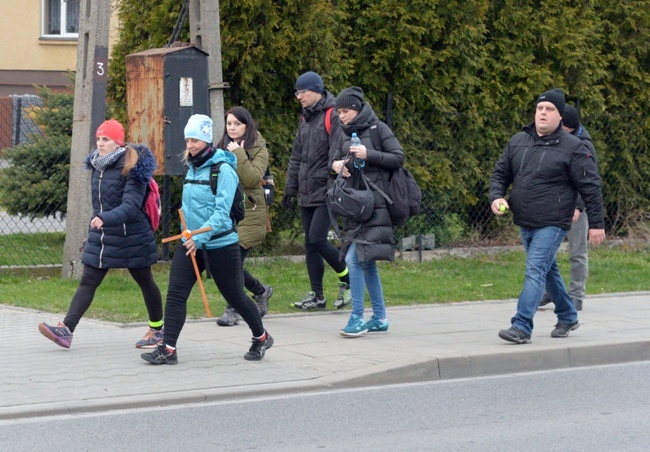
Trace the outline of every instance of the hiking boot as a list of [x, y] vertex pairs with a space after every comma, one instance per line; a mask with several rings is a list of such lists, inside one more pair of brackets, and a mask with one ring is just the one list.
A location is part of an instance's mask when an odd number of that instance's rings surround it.
[[244, 357], [246, 360], [253, 361], [260, 361], [264, 357], [266, 350], [270, 349], [274, 343], [273, 339], [266, 330], [264, 339], [259, 339], [253, 338], [251, 347]]
[[574, 300], [574, 306], [577, 311], [581, 311], [582, 309], [583, 301], [581, 300]]
[[358, 337], [363, 335], [368, 332], [368, 328], [366, 322], [364, 322], [363, 318], [358, 316], [354, 314], [351, 314], [347, 326], [340, 331], [341, 336], [348, 337]]
[[58, 345], [65, 348], [70, 348], [73, 337], [73, 333], [61, 322], [58, 323], [56, 327], [48, 325], [44, 322], [39, 323], [38, 328], [42, 335], [49, 339]]
[[239, 316], [237, 312], [232, 306], [228, 305], [225, 310], [221, 317], [216, 320], [216, 323], [220, 326], [233, 326], [238, 324]]
[[501, 339], [519, 344], [523, 344], [530, 343], [530, 338], [531, 336], [527, 334], [518, 328], [516, 327], [512, 327], [506, 330], [501, 330], [498, 334]]
[[321, 299], [317, 298], [315, 292], [311, 291], [307, 295], [306, 297], [299, 301], [291, 304], [291, 307], [306, 310], [326, 309], [326, 298], [324, 295]]
[[387, 332], [389, 325], [389, 321], [386, 319], [382, 319], [375, 315], [374, 315], [366, 321], [367, 329], [368, 327], [368, 332]]
[[141, 354], [141, 358], [150, 363], [156, 365], [160, 365], [165, 364], [174, 365], [178, 363], [176, 350], [171, 350], [167, 348], [164, 344], [160, 344], [152, 352], [146, 353]]
[[142, 339], [135, 344], [136, 348], [147, 349], [152, 349], [159, 345], [162, 345], [164, 333], [163, 329], [157, 330], [153, 328], [149, 328], [149, 329]]
[[339, 291], [336, 299], [334, 302], [334, 306], [336, 309], [340, 309], [344, 308], [350, 304], [352, 299], [351, 297], [350, 284], [343, 282], [339, 282]]
[[273, 287], [271, 286], [264, 285], [264, 292], [259, 295], [254, 295], [253, 298], [257, 305], [261, 317], [264, 317], [268, 310], [268, 302], [270, 298], [273, 294]]
[[576, 323], [571, 324], [563, 323], [559, 323], [555, 325], [555, 329], [551, 333], [551, 337], [556, 338], [563, 338], [568, 336], [570, 331], [577, 329], [580, 325], [578, 321], [574, 322]]

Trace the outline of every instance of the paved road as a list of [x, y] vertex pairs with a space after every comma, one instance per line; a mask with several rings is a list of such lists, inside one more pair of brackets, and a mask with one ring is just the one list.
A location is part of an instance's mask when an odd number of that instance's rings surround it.
[[38, 321], [56, 322], [62, 319], [56, 315], [0, 305], [0, 341], [3, 345], [0, 379], [0, 419], [221, 400], [253, 395], [267, 395], [351, 387], [493, 375], [529, 371], [650, 360], [650, 292], [589, 296], [580, 315], [581, 327], [565, 339], [552, 339], [549, 334], [557, 320], [551, 309], [539, 310], [531, 345], [515, 345], [503, 341], [497, 337], [498, 330], [508, 326], [515, 309], [515, 300], [472, 302], [387, 309], [392, 325], [389, 332], [352, 339], [342, 338], [338, 332], [345, 324], [350, 311], [268, 316], [264, 323], [275, 339], [275, 344], [262, 362], [253, 363], [243, 360], [251, 334], [244, 324], [228, 328], [217, 327], [213, 320], [191, 321], [186, 324], [178, 344], [179, 365], [155, 367], [141, 360], [134, 344], [146, 330], [144, 325], [122, 325], [84, 319], [77, 329], [71, 350], [61, 349], [40, 335], [37, 330]]

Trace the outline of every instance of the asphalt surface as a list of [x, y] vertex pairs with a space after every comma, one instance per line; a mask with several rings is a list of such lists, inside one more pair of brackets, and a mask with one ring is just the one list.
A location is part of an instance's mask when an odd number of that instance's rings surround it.
[[510, 326], [510, 319], [515, 312], [516, 300], [467, 302], [439, 305], [387, 308], [391, 325], [388, 333], [372, 333], [359, 338], [343, 338], [338, 333], [347, 322], [349, 311], [268, 315], [264, 319], [265, 326], [276, 341], [261, 363], [242, 359], [250, 344], [250, 331], [243, 321], [235, 327], [218, 327], [212, 319], [189, 321], [182, 332], [178, 344], [178, 366], [154, 366], [141, 359], [135, 344], [147, 330], [144, 324], [126, 325], [83, 319], [76, 329], [71, 349], [61, 348], [38, 333], [37, 324], [42, 321], [55, 324], [62, 319], [54, 314], [0, 305], [0, 338], [2, 345], [0, 375], [0, 419], [9, 419], [204, 402], [349, 387], [487, 376], [512, 373], [650, 360], [650, 291], [589, 296], [579, 314], [581, 326], [566, 338], [551, 338], [550, 333], [556, 322], [552, 304], [537, 311], [531, 344], [514, 345], [498, 338], [497, 331]]

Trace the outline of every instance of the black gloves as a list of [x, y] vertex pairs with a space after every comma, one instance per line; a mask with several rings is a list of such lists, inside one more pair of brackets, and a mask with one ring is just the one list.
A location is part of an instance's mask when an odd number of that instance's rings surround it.
[[289, 209], [293, 208], [292, 207], [293, 202], [292, 199], [295, 195], [286, 194], [286, 192], [283, 196], [281, 203], [285, 208]]

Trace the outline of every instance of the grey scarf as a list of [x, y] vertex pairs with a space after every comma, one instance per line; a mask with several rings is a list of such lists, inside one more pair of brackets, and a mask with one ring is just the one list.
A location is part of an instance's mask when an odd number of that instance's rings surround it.
[[95, 169], [99, 171], [103, 171], [118, 160], [127, 149], [124, 147], [118, 147], [117, 149], [107, 154], [103, 155], [99, 155], [98, 150], [95, 150], [92, 155], [90, 160], [91, 164]]

